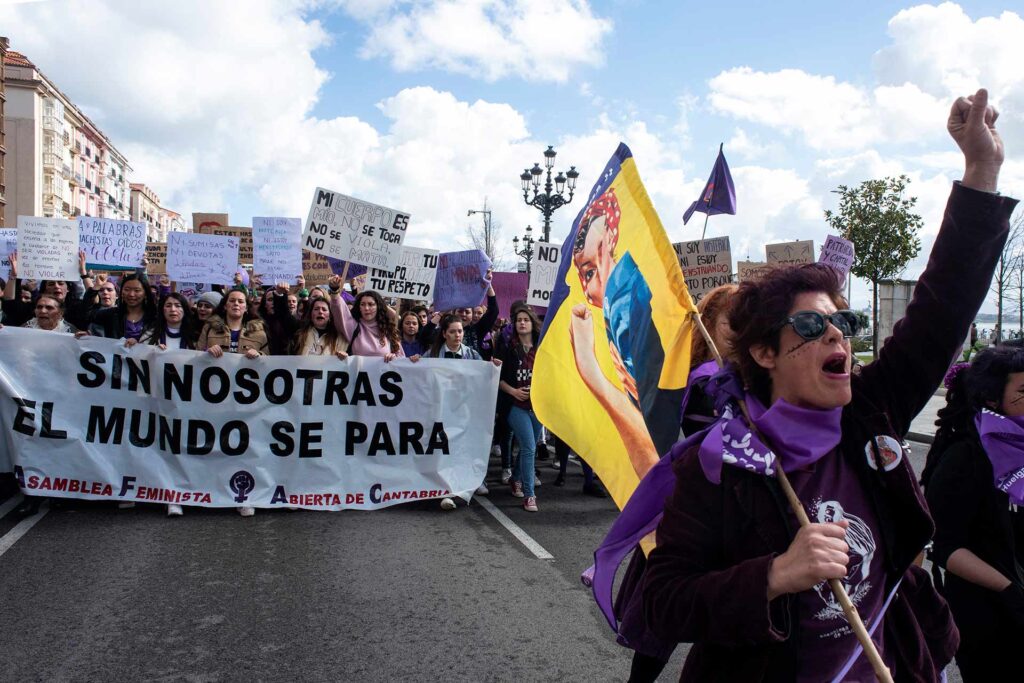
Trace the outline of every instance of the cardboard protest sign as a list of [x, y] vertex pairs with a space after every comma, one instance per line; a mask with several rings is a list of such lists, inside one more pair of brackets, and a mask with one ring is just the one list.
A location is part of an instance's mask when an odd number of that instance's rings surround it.
[[385, 270], [393, 270], [398, 264], [410, 217], [408, 213], [373, 204], [322, 188], [316, 188], [302, 237], [302, 247], [331, 257]]
[[226, 227], [230, 225], [229, 216], [227, 213], [192, 213], [193, 227], [193, 232], [202, 232], [202, 228], [221, 227]]
[[173, 281], [200, 282], [214, 284], [229, 285], [233, 284], [235, 274], [238, 269], [238, 258], [239, 240], [233, 237], [214, 235], [173, 232], [168, 235], [167, 264], [167, 273]]
[[88, 217], [80, 217], [78, 221], [79, 227], [79, 248], [86, 252], [87, 268], [111, 271], [124, 270], [134, 270], [142, 265], [142, 261], [146, 248], [146, 224], [122, 220]]
[[837, 279], [841, 286], [845, 285], [847, 276], [853, 265], [855, 256], [853, 242], [837, 236], [828, 235], [819, 258], [819, 262], [828, 265], [837, 271]]
[[9, 276], [10, 266], [10, 261], [9, 254], [17, 250], [17, 230], [13, 228], [7, 228], [5, 229], [0, 229], [0, 279], [7, 280]]
[[813, 240], [797, 240], [795, 241], [766, 245], [766, 263], [774, 265], [795, 265], [815, 262]]
[[326, 284], [331, 276], [335, 274], [332, 270], [331, 265], [326, 257], [320, 254], [304, 249], [302, 252], [302, 272], [308, 289], [317, 285]]
[[547, 307], [550, 300], [551, 293], [554, 288], [560, 263], [560, 245], [553, 243], [537, 242], [535, 246], [528, 290], [526, 299], [527, 303], [534, 306]]
[[252, 232], [254, 252], [253, 272], [260, 275], [264, 284], [269, 285], [282, 281], [292, 284], [302, 272], [301, 226], [301, 218], [261, 217], [254, 217]]
[[731, 248], [728, 236], [708, 239], [690, 241], [673, 244], [673, 248], [678, 256], [687, 287], [695, 302], [699, 302], [706, 294], [716, 287], [731, 282], [732, 270]]
[[235, 238], [239, 244], [238, 264], [249, 266], [253, 265], [254, 259], [253, 233], [252, 228], [245, 227], [217, 226], [211, 225], [204, 227], [200, 230], [194, 231], [198, 234], [225, 236]]
[[79, 229], [77, 220], [23, 216], [18, 216], [17, 225], [18, 276], [23, 279], [48, 280], [67, 280], [76, 281], [80, 279], [78, 258], [79, 246]]
[[764, 262], [744, 261], [739, 261], [737, 264], [737, 270], [738, 282], [755, 281], [759, 279], [767, 272], [773, 269], [774, 265], [768, 264]]
[[153, 275], [166, 274], [167, 244], [158, 242], [147, 242], [145, 250], [145, 255], [148, 261], [146, 272]]
[[490, 285], [484, 277], [491, 266], [490, 260], [483, 251], [474, 249], [440, 254], [434, 290], [434, 309], [440, 311], [477, 306], [482, 302]]
[[399, 265], [392, 271], [371, 268], [366, 275], [366, 288], [382, 295], [405, 299], [420, 300], [426, 301], [428, 305], [434, 300], [434, 285], [438, 263], [439, 252], [436, 250], [411, 247], [404, 247]]
[[495, 295], [498, 303], [499, 317], [507, 319], [510, 315], [511, 305], [518, 301], [523, 301], [527, 299], [529, 282], [527, 273], [513, 272], [499, 272], [493, 274], [491, 285], [495, 291]]

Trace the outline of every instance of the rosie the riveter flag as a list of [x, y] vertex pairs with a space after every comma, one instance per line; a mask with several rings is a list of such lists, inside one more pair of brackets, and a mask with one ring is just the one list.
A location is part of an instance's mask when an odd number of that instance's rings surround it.
[[561, 260], [535, 364], [532, 402], [539, 419], [593, 467], [621, 509], [643, 476], [679, 437], [679, 407], [689, 371], [694, 306], [683, 278], [678, 259], [644, 188], [629, 148], [621, 143], [591, 192], [561, 250]]
[[0, 451], [0, 471], [13, 470], [24, 494], [210, 506], [297, 507], [324, 510], [380, 508], [416, 499], [458, 495], [468, 499], [485, 477], [499, 372], [491, 363], [426, 360], [416, 363], [360, 357], [282, 356], [247, 359], [241, 354], [225, 354], [220, 360], [200, 352], [137, 345], [129, 350], [117, 341], [6, 327], [0, 331]]

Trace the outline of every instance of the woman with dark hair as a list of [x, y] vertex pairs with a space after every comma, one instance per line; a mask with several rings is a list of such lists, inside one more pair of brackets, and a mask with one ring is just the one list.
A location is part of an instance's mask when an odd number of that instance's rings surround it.
[[524, 498], [523, 509], [530, 512], [538, 512], [535, 490], [535, 466], [536, 446], [541, 434], [541, 424], [533, 411], [530, 395], [536, 349], [541, 329], [540, 322], [531, 308], [525, 306], [518, 309], [513, 320], [515, 335], [505, 349], [502, 361], [499, 389], [511, 398], [507, 421], [518, 443], [519, 451], [510, 481], [513, 497]]
[[404, 356], [397, 327], [390, 310], [377, 292], [363, 291], [356, 295], [351, 309], [343, 302], [341, 294], [341, 277], [334, 275], [329, 280], [329, 286], [332, 294], [330, 305], [335, 326], [348, 342], [350, 355], [383, 357], [387, 361]]
[[321, 297], [309, 297], [309, 305], [300, 322], [299, 327], [292, 339], [289, 351], [291, 355], [334, 355], [343, 360], [348, 359], [347, 342], [336, 330], [328, 301]]
[[[960, 640], [948, 609], [917, 560], [935, 529], [900, 439], [939, 385], [984, 298], [1007, 236], [1009, 216], [1017, 202], [995, 193], [1003, 151], [984, 89], [970, 99], [962, 98], [953, 105], [947, 128], [966, 156], [963, 180], [955, 184], [928, 263], [906, 312], [875, 361], [852, 375], [849, 338], [857, 332], [858, 318], [846, 308], [833, 270], [817, 264], [781, 269], [756, 282], [741, 283], [729, 316], [738, 375], [728, 367], [710, 380], [707, 389], [722, 417], [712, 426], [676, 445], [644, 478], [595, 556], [594, 587], [603, 611], [616, 623], [610, 607], [613, 568], [641, 537], [657, 525], [657, 542], [634, 598], [628, 601], [618, 631], [623, 640], [651, 652], [678, 642], [693, 642], [680, 680], [794, 681], [871, 680], [874, 673], [827, 582], [841, 583], [869, 630], [881, 658], [897, 680], [939, 681]], [[798, 525], [776, 476], [778, 466], [785, 472], [810, 523]], [[745, 398], [753, 425], [747, 423], [738, 406]], [[962, 254], [971, 252], [972, 262], [965, 267]]]
[[299, 328], [300, 323], [289, 303], [290, 289], [286, 282], [278, 282], [274, 289], [267, 289], [263, 294], [260, 301], [259, 312], [261, 318], [266, 323], [271, 355], [284, 355], [288, 354], [290, 344], [296, 332]]
[[962, 638], [955, 658], [965, 683], [1006, 679], [1006, 658], [1024, 639], [1024, 513], [1018, 507], [1024, 505], [1024, 349], [993, 345], [980, 352], [971, 365], [956, 364], [947, 377], [946, 406], [939, 411], [938, 429], [921, 478], [936, 527], [932, 557], [935, 566], [945, 569], [943, 594], [947, 598]]
[[401, 315], [400, 323], [402, 335], [401, 343], [404, 355], [408, 358], [416, 360], [426, 352], [426, 346], [419, 341], [418, 337], [420, 329], [420, 318], [417, 312], [413, 310], [408, 310]]
[[[156, 345], [162, 349], [182, 349], [195, 350], [199, 332], [192, 316], [187, 299], [179, 293], [172, 292], [165, 295], [162, 299], [159, 306], [160, 313], [154, 322], [151, 328], [144, 332], [138, 343]], [[126, 346], [131, 346], [134, 340], [126, 340]]]
[[89, 330], [94, 334], [108, 338], [119, 339], [133, 339], [138, 341], [146, 329], [151, 326], [157, 317], [157, 312], [149, 282], [144, 274], [133, 272], [123, 275], [120, 286], [120, 299], [116, 307], [96, 312]]

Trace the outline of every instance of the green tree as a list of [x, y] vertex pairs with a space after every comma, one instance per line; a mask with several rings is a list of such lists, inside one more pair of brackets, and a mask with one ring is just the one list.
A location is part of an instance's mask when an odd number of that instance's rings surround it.
[[923, 224], [923, 219], [912, 211], [917, 201], [916, 197], [906, 197], [905, 193], [910, 180], [906, 175], [865, 181], [856, 187], [841, 185], [834, 192], [841, 195], [837, 211], [825, 210], [825, 219], [832, 228], [854, 244], [855, 261], [851, 271], [853, 275], [869, 280], [872, 285], [873, 357], [877, 358], [879, 345], [878, 332], [878, 286], [880, 281], [895, 278], [920, 251], [921, 244], [917, 234]]

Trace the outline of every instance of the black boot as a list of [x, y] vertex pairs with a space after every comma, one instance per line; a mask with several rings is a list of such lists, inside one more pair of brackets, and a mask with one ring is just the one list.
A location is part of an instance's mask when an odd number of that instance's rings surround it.
[[26, 496], [22, 503], [14, 511], [14, 517], [18, 519], [23, 519], [37, 514], [40, 508], [43, 498], [36, 496]]

